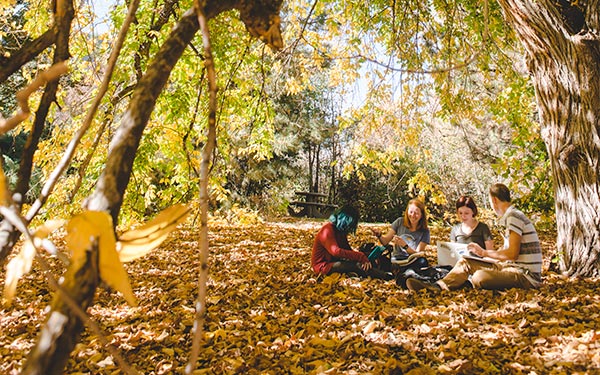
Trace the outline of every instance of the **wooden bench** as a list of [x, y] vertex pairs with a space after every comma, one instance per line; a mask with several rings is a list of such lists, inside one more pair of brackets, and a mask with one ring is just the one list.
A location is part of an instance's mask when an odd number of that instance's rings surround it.
[[327, 195], [321, 193], [297, 191], [295, 193], [299, 200], [290, 201], [288, 208], [288, 213], [292, 216], [302, 216], [320, 218], [327, 218], [337, 206], [332, 204], [322, 202], [323, 199], [327, 197]]

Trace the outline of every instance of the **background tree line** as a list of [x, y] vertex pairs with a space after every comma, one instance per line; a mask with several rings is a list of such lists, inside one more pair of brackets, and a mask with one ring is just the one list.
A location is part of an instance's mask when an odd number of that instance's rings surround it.
[[[532, 212], [552, 212], [553, 193], [549, 180], [542, 177], [549, 163], [534, 120], [532, 87], [515, 58], [520, 53], [513, 36], [500, 22], [500, 10], [494, 2], [487, 16], [488, 49], [477, 54], [469, 67], [455, 67], [455, 51], [480, 41], [485, 19], [481, 12], [465, 9], [438, 25], [410, 19], [413, 4], [403, 5], [404, 14], [394, 20], [353, 15], [376, 10], [381, 5], [376, 2], [363, 9], [350, 7], [340, 12], [335, 2], [312, 3], [313, 9], [290, 3], [283, 10], [288, 47], [275, 56], [245, 35], [244, 25], [229, 13], [213, 21], [213, 46], [218, 64], [222, 67], [219, 96], [222, 110], [217, 120], [224, 131], [219, 133], [211, 180], [213, 209], [224, 211], [244, 207], [268, 215], [283, 214], [296, 189], [325, 192], [332, 203], [357, 202], [369, 221], [390, 221], [401, 212], [406, 201], [416, 195], [435, 197], [430, 205], [435, 215], [452, 209], [452, 202], [461, 194], [473, 194], [484, 205], [487, 185], [496, 179], [506, 179]], [[202, 130], [194, 125], [208, 105], [202, 91], [203, 69], [196, 61], [202, 57], [197, 47], [186, 50], [172, 74], [141, 143], [122, 213], [124, 219], [139, 219], [178, 201], [188, 201], [197, 195], [198, 177], [197, 157], [203, 142]], [[131, 33], [137, 37], [127, 39], [110, 89], [112, 94], [103, 101], [101, 116], [83, 141], [84, 146], [48, 204], [47, 216], [61, 215], [67, 196], [75, 211], [98, 177], [115, 123], [151, 54], [170, 29], [164, 26], [183, 4], [167, 0], [157, 12], [148, 11], [154, 4], [142, 1]], [[78, 10], [83, 21], [71, 51], [81, 71], [94, 73], [73, 78], [59, 100], [61, 110], [44, 133], [35, 176], [49, 173], [53, 161], [74, 131], [73, 125], [86, 113], [78, 101], [92, 94], [106, 60], [110, 41], [124, 16], [124, 5], [115, 3], [108, 28], [99, 33], [90, 27], [96, 16], [92, 7]], [[27, 17], [48, 18], [47, 7], [31, 8], [26, 1], [13, 8], [5, 8], [3, 47], [5, 56], [41, 32], [40, 23], [27, 23]], [[3, 84], [2, 113], [6, 117], [16, 109], [13, 94], [49, 58], [42, 55]], [[420, 48], [404, 50], [398, 58], [389, 55], [383, 42], [374, 43], [378, 50], [364, 48], [378, 34], [372, 28], [374, 20], [386, 26], [388, 32], [402, 25], [403, 34], [394, 33], [395, 43], [410, 43]], [[21, 129], [3, 137], [3, 155], [10, 174], [16, 176], [20, 152], [28, 129], [26, 123]], [[446, 45], [450, 26], [454, 34], [463, 36], [464, 47]], [[432, 73], [405, 71], [427, 65], [442, 67]], [[372, 61], [386, 58], [390, 63], [384, 67]], [[420, 26], [429, 26], [428, 32], [418, 37]], [[42, 188], [34, 177], [30, 190]], [[518, 173], [519, 179], [507, 178]], [[343, 35], [344, 27], [352, 32]]]

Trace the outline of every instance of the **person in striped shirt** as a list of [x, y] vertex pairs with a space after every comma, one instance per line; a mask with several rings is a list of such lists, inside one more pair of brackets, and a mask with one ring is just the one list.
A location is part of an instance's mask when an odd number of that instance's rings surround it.
[[509, 189], [503, 184], [497, 183], [490, 187], [489, 192], [490, 204], [499, 218], [499, 222], [505, 229], [503, 249], [497, 250], [487, 250], [474, 243], [469, 243], [468, 248], [472, 254], [480, 257], [491, 258], [493, 262], [464, 258], [460, 259], [450, 272], [442, 279], [433, 284], [414, 279], [407, 279], [406, 284], [408, 289], [414, 291], [422, 289], [435, 290], [452, 290], [462, 288], [469, 280], [474, 288], [494, 290], [502, 290], [512, 288], [521, 288], [525, 289], [536, 288], [541, 284], [542, 256], [540, 242], [535, 227], [525, 214], [512, 205]]

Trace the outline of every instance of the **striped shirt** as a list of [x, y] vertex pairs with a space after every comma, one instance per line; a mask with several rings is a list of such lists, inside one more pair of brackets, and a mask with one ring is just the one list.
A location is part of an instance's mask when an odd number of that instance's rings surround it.
[[521, 267], [529, 271], [529, 273], [535, 281], [541, 282], [542, 259], [542, 255], [540, 243], [535, 227], [525, 214], [511, 205], [498, 222], [506, 228], [504, 239], [504, 248], [508, 248], [508, 243], [511, 230], [521, 236], [521, 240], [519, 254], [517, 258], [514, 262]]

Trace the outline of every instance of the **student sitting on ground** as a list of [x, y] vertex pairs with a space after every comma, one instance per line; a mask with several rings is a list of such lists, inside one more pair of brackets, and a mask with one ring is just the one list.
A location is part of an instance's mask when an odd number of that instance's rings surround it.
[[315, 237], [312, 250], [311, 263], [312, 269], [318, 274], [327, 275], [333, 273], [354, 273], [360, 276], [369, 276], [386, 280], [391, 280], [393, 275], [374, 268], [368, 258], [364, 253], [352, 250], [348, 240], [348, 234], [356, 231], [359, 221], [359, 213], [354, 207], [348, 206], [344, 206], [331, 215], [328, 222], [324, 224]]
[[372, 229], [373, 233], [384, 246], [391, 242], [394, 246], [394, 250], [391, 259], [392, 263], [402, 263], [409, 255], [423, 252], [430, 241], [430, 232], [427, 223], [427, 218], [425, 206], [419, 199], [412, 199], [409, 202], [403, 216], [396, 219], [392, 224], [390, 229], [384, 235], [380, 230]]
[[478, 212], [477, 207], [473, 199], [468, 196], [461, 196], [456, 203], [457, 216], [460, 221], [461, 222], [453, 226], [450, 235], [450, 241], [463, 244], [476, 243], [482, 248], [490, 250], [494, 250], [494, 242], [492, 238], [491, 232], [487, 224], [478, 221], [476, 217]]
[[506, 186], [498, 183], [493, 185], [489, 191], [490, 203], [498, 217], [501, 225], [506, 228], [503, 248], [499, 250], [487, 250], [476, 244], [472, 243], [468, 245], [469, 251], [478, 256], [496, 259], [499, 262], [486, 262], [478, 260], [463, 258], [458, 261], [448, 275], [434, 283], [428, 283], [412, 278], [406, 280], [407, 288], [412, 291], [426, 289], [434, 291], [460, 289], [470, 277], [470, 281], [474, 288], [497, 290], [513, 288], [537, 288], [541, 283], [542, 254], [538, 235], [531, 221], [520, 211], [511, 204], [510, 192]]

